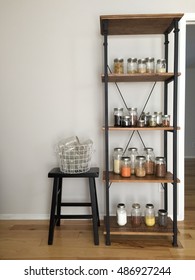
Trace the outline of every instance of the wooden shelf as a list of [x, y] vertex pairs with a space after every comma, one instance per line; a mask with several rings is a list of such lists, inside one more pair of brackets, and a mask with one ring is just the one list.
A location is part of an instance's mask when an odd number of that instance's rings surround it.
[[[169, 127], [159, 127], [161, 126], [155, 127], [120, 127], [110, 126], [109, 125], [108, 130], [115, 131], [135, 131], [133, 130], [140, 131], [160, 131], [158, 130], [163, 131], [173, 131], [174, 129], [174, 127], [173, 126]], [[177, 130], [181, 129], [179, 128], [181, 127], [177, 127]], [[104, 130], [105, 130], [105, 127], [101, 128]]]
[[[169, 33], [173, 30], [173, 26], [174, 20], [178, 20], [178, 21], [182, 18], [183, 14], [179, 13], [179, 14], [133, 14], [121, 15], [104, 15], [100, 16], [100, 27], [102, 36], [107, 31], [107, 35], [135, 35], [156, 34], [162, 34]], [[107, 25], [108, 22], [108, 27]]]
[[[116, 216], [110, 216], [110, 234], [113, 235], [159, 235], [168, 236], [173, 235], [173, 223], [171, 219], [171, 218], [168, 217], [167, 226], [165, 227], [161, 227], [158, 225], [158, 221], [156, 217], [156, 222], [154, 226], [153, 227], [149, 227], [145, 225], [144, 221], [144, 217], [142, 217], [142, 221], [141, 225], [136, 227], [131, 225], [131, 219], [129, 216], [127, 219], [127, 224], [124, 226], [119, 226], [116, 221]], [[106, 234], [106, 229], [104, 229], [104, 234]], [[106, 216], [105, 218], [104, 216], [104, 222], [105, 220]]]
[[[144, 177], [138, 177], [134, 175], [131, 175], [131, 177], [126, 178], [119, 175], [120, 174], [116, 174], [112, 171], [109, 171], [109, 180], [110, 182], [123, 183], [172, 183], [174, 182], [173, 178], [173, 174], [171, 172], [167, 172], [166, 176], [162, 178], [157, 177], [154, 175], [147, 175]], [[103, 171], [103, 181], [107, 180], [106, 179], [106, 173], [107, 172]], [[179, 181], [181, 180], [177, 179], [177, 183], [181, 182]]]
[[[169, 81], [173, 80], [174, 76], [174, 73], [170, 73], [166, 72], [168, 73], [164, 73], [156, 74], [158, 73], [150, 74], [152, 73], [138, 74], [140, 73], [132, 74], [109, 74], [108, 77], [108, 82], [116, 83], [121, 82], [160, 82]], [[102, 73], [102, 82], [105, 82], [105, 77]], [[180, 74], [182, 73], [178, 73], [178, 76], [182, 75]]]

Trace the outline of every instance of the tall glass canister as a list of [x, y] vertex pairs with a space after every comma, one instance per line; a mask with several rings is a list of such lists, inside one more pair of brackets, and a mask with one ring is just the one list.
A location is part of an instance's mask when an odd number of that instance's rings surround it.
[[135, 147], [132, 147], [128, 148], [127, 156], [128, 155], [130, 157], [131, 161], [130, 166], [131, 164], [131, 174], [135, 174], [135, 166], [136, 158], [138, 155], [138, 149]]
[[114, 148], [113, 159], [113, 172], [116, 174], [120, 174], [121, 163], [121, 159], [123, 155], [123, 148], [119, 147], [115, 147], [117, 148]]
[[146, 174], [153, 175], [155, 172], [155, 155], [153, 149], [154, 148], [149, 147], [145, 147], [144, 150], [143, 156], [144, 155], [146, 159], [146, 165], [145, 163], [146, 169]]

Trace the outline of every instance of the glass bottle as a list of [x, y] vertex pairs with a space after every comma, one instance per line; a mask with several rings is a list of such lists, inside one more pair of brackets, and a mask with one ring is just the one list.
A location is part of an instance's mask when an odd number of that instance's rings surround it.
[[159, 209], [158, 212], [158, 222], [159, 226], [166, 227], [167, 225], [167, 216], [168, 214], [166, 210], [164, 209]]
[[132, 205], [131, 216], [131, 222], [132, 226], [137, 226], [141, 225], [141, 212], [140, 205], [139, 203], [135, 203]]
[[162, 126], [162, 112], [154, 112], [154, 115], [156, 115], [156, 122], [157, 126]]
[[114, 73], [117, 74], [124, 74], [124, 61], [121, 57], [120, 59], [116, 58], [114, 60]]
[[145, 147], [147, 148], [144, 148], [144, 152], [143, 155], [145, 156], [146, 160], [146, 165], [145, 163], [146, 169], [146, 174], [147, 174], [151, 175], [155, 173], [155, 155], [153, 151], [153, 148], [149, 147]]
[[157, 125], [157, 118], [155, 114], [154, 114], [150, 116], [149, 122], [149, 126], [152, 127], [156, 127]]
[[135, 166], [136, 158], [138, 155], [138, 151], [136, 147], [130, 147], [132, 148], [128, 148], [128, 150], [127, 154], [130, 158], [131, 162], [130, 161], [131, 169], [131, 174], [135, 174]]
[[156, 72], [159, 73], [165, 73], [166, 71], [166, 60], [164, 59], [158, 59], [157, 61], [156, 68]]
[[115, 148], [114, 147], [113, 160], [113, 172], [116, 174], [120, 174], [121, 160], [121, 158], [123, 154], [123, 148], [119, 147]]
[[130, 177], [131, 175], [131, 170], [130, 161], [130, 157], [122, 157], [121, 160], [121, 166], [120, 175], [123, 177]]
[[128, 108], [128, 110], [130, 118], [130, 126], [132, 127], [136, 127], [137, 123], [138, 115], [137, 108]]
[[141, 115], [140, 119], [143, 120], [144, 120], [144, 126], [147, 126], [145, 127], [149, 126], [149, 121], [151, 116], [149, 112], [145, 113], [146, 112], [142, 112]]
[[121, 126], [121, 119], [123, 115], [123, 108], [114, 108], [114, 126], [119, 127]]
[[170, 115], [162, 115], [162, 126], [165, 127], [169, 127], [170, 125]]
[[137, 58], [128, 58], [127, 63], [127, 72], [128, 74], [132, 74], [137, 73]]
[[156, 157], [155, 162], [155, 173], [156, 177], [165, 177], [166, 175], [166, 161], [164, 157]]
[[147, 58], [146, 59], [146, 72], [149, 73], [154, 73], [155, 71], [155, 62], [154, 58], [150, 57], [149, 57]]
[[117, 223], [119, 226], [123, 226], [126, 225], [127, 221], [127, 212], [125, 206], [125, 204], [123, 203], [119, 203], [117, 206], [116, 215], [117, 219]]
[[146, 204], [145, 211], [145, 222], [146, 226], [154, 226], [155, 224], [155, 216], [154, 205], [152, 204]]
[[138, 73], [142, 74], [145, 73], [146, 73], [146, 60], [144, 59], [139, 59], [138, 62]]
[[145, 156], [138, 156], [136, 157], [135, 170], [135, 175], [138, 177], [142, 177], [146, 176], [146, 160]]
[[121, 119], [121, 126], [124, 127], [130, 127], [130, 116], [128, 115], [124, 115], [126, 116], [122, 116]]

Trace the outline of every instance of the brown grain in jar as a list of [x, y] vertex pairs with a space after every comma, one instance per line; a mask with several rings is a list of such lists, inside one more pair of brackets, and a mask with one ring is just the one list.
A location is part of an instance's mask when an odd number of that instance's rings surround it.
[[164, 157], [156, 157], [155, 162], [155, 173], [156, 177], [165, 177], [166, 175], [166, 162]]

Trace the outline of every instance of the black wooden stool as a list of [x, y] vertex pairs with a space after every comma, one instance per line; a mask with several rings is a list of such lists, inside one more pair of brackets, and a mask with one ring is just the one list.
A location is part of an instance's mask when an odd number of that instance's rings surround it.
[[[94, 243], [95, 245], [99, 245], [99, 241], [98, 226], [100, 225], [98, 205], [96, 189], [96, 185], [95, 178], [99, 176], [99, 167], [92, 167], [88, 172], [75, 174], [69, 174], [61, 172], [59, 168], [53, 168], [48, 174], [48, 178], [53, 178], [53, 191], [51, 204], [50, 221], [49, 228], [48, 245], [52, 245], [53, 241], [54, 231], [55, 225], [60, 226], [60, 219], [92, 219], [93, 223], [93, 227]], [[62, 202], [62, 184], [63, 178], [89, 178], [89, 186], [91, 202]], [[65, 207], [74, 206], [91, 207], [92, 213], [91, 215], [61, 215], [61, 207]]]

